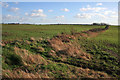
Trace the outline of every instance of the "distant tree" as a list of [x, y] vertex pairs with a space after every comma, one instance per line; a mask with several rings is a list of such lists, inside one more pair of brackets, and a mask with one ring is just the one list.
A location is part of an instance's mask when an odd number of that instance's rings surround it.
[[93, 25], [101, 25], [98, 23], [93, 23]]

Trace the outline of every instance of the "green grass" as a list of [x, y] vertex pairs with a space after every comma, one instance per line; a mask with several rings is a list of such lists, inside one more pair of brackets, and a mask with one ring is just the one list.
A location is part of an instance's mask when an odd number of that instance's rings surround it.
[[[22, 66], [20, 65], [25, 66], [22, 63], [20, 56], [16, 55], [14, 52], [13, 48], [16, 46], [20, 48], [20, 49], [24, 49], [28, 50], [33, 54], [37, 54], [41, 55], [44, 59], [54, 61], [52, 62], [57, 62], [53, 64], [51, 63], [47, 65], [40, 65], [42, 66], [38, 69], [46, 70], [47, 69], [51, 71], [51, 72], [56, 71], [57, 73], [52, 74], [57, 78], [61, 77], [59, 72], [61, 71], [62, 72], [67, 76], [66, 71], [68, 69], [66, 65], [67, 64], [67, 65], [71, 65], [79, 67], [92, 69], [96, 71], [103, 71], [112, 76], [117, 77], [118, 77], [120, 69], [120, 66], [118, 60], [119, 59], [114, 56], [113, 56], [111, 52], [108, 52], [103, 49], [111, 49], [112, 52], [113, 50], [115, 55], [117, 53], [116, 46], [112, 47], [105, 44], [101, 40], [101, 42], [90, 41], [89, 39], [81, 38], [80, 36], [80, 39], [78, 39], [79, 44], [81, 45], [81, 49], [82, 49], [86, 52], [92, 55], [93, 56], [92, 60], [88, 61], [85, 60], [80, 58], [70, 57], [70, 56], [64, 61], [63, 62], [61, 57], [55, 57], [51, 56], [48, 54], [50, 50], [53, 50], [46, 44], [48, 44], [46, 40], [44, 40], [40, 42], [36, 41], [31, 43], [30, 45], [25, 43], [25, 41], [15, 41], [6, 45], [7, 46], [3, 47], [3, 69], [12, 69]], [[43, 52], [39, 52], [37, 49], [38, 46], [42, 47], [46, 50]], [[65, 65], [61, 65], [57, 64], [60, 62], [65, 64]]]
[[108, 30], [98, 36], [94, 38], [91, 39], [93, 40], [97, 40], [98, 41], [102, 40], [107, 41], [111, 43], [117, 43], [118, 45], [118, 28], [120, 27], [117, 27], [111, 26]]
[[[62, 32], [70, 33], [71, 28], [72, 29], [74, 29], [78, 32], [91, 29], [94, 28], [102, 28], [106, 26], [90, 26], [74, 25], [2, 25], [2, 31], [3, 37], [2, 35], [3, 40], [10, 40], [21, 39], [25, 38], [23, 39], [27, 38], [26, 39], [33, 36], [33, 37], [37, 38], [41, 37], [45, 38], [50, 37], [50, 38]], [[109, 41], [113, 43], [118, 43], [118, 27], [116, 26], [111, 26], [110, 29], [105, 32], [94, 38], [91, 38], [96, 40], [98, 41], [101, 40], [105, 40]]]
[[100, 26], [88, 26], [74, 25], [2, 25], [2, 31], [3, 37], [2, 35], [3, 39], [4, 40], [8, 40], [21, 39], [26, 38], [26, 39], [33, 36], [33, 37], [37, 38], [41, 37], [45, 38], [50, 37], [50, 38], [62, 32], [70, 33], [70, 30], [74, 28], [78, 32], [91, 29], [94, 28], [98, 28], [96, 27], [100, 28]]
[[3, 58], [2, 56], [3, 64], [2, 66], [4, 66], [1, 68], [6, 69], [11, 69], [19, 67], [23, 65], [22, 59], [19, 55], [15, 54], [13, 50], [12, 51], [13, 47], [9, 46], [8, 47], [4, 47], [3, 50], [3, 54], [2, 52], [3, 56], [2, 54]]
[[[3, 47], [3, 53], [2, 58], [3, 56], [3, 61], [2, 63], [3, 69], [13, 69], [22, 66], [24, 66], [21, 60], [21, 57], [15, 54], [14, 49], [13, 49], [15, 46], [21, 49], [25, 49], [29, 51], [33, 54], [39, 54], [46, 60], [50, 60], [51, 62], [47, 65], [40, 65], [40, 67], [39, 68], [43, 70], [49, 70], [51, 75], [57, 78], [61, 78], [62, 77], [60, 73], [65, 73], [63, 74], [67, 77], [68, 74], [66, 73], [68, 69], [69, 70], [67, 65], [78, 67], [87, 68], [97, 71], [100, 71], [105, 72], [110, 75], [114, 77], [119, 77], [120, 73], [120, 64], [119, 59], [120, 61], [120, 55], [118, 52], [118, 47], [120, 47], [120, 45], [118, 45], [118, 28], [120, 28], [116, 26], [112, 26], [106, 31], [93, 38], [89, 38], [79, 37], [78, 40], [78, 45], [80, 45], [82, 50], [87, 53], [92, 55], [93, 56], [92, 60], [88, 61], [78, 58], [68, 56], [65, 61], [62, 61], [61, 57], [55, 57], [51, 56], [48, 54], [50, 50], [54, 50], [49, 46], [48, 47], [48, 43], [46, 39], [41, 41], [37, 41], [37, 39], [41, 37], [43, 38], [47, 38], [47, 37], [51, 38], [56, 35], [63, 32], [69, 34], [70, 34], [71, 29], [73, 29], [77, 32], [81, 32], [82, 31], [91, 29], [96, 28], [103, 28], [106, 26], [91, 26], [73, 25], [3, 25], [2, 27], [3, 40], [7, 41], [11, 41], [12, 40], [14, 42], [9, 43]], [[30, 41], [29, 37], [33, 37], [36, 38], [35, 42], [31, 42], [30, 44], [27, 44], [25, 40]], [[41, 51], [37, 48], [40, 47], [44, 48], [44, 51]], [[17, 61], [17, 63], [15, 62], [13, 61]], [[19, 40], [22, 39], [21, 41]], [[55, 74], [54, 72], [55, 70]]]
[[[118, 52], [118, 47], [120, 47], [120, 45], [113, 43], [109, 43], [109, 42], [105, 40], [100, 40], [100, 41], [93, 39], [95, 40], [81, 38], [79, 40], [79, 44], [80, 44], [82, 49], [88, 53], [92, 54], [93, 56], [93, 60], [89, 62], [85, 63], [87, 62], [78, 60], [78, 62], [76, 64], [80, 62], [81, 64], [81, 62], [87, 65], [85, 66], [86, 65], [82, 65], [86, 67], [87, 66], [91, 69], [102, 71], [104, 71], [111, 75], [113, 75], [115, 78], [117, 75], [117, 78], [120, 70], [120, 64], [119, 66], [120, 62], [119, 61], [120, 57], [119, 59], [120, 54]], [[73, 60], [72, 58], [71, 60]], [[76, 59], [75, 60], [76, 62]]]

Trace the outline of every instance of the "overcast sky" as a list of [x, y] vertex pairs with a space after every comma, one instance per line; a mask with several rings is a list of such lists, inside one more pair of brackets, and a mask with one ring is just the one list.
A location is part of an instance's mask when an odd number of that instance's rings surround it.
[[118, 3], [116, 2], [2, 2], [4, 3], [0, 3], [1, 6], [2, 4], [2, 21], [5, 22], [11, 22], [28, 23], [45, 23], [43, 24], [50, 23], [77, 23], [83, 24], [96, 22], [101, 23], [101, 22], [105, 23], [114, 24], [118, 24]]

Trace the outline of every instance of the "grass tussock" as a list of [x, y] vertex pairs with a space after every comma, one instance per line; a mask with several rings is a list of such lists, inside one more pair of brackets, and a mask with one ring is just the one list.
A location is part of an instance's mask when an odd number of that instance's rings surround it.
[[45, 73], [46, 74], [39, 73], [35, 72], [37, 73], [28, 73], [22, 70], [17, 70], [13, 71], [7, 70], [3, 70], [3, 78], [14, 78], [12, 79], [17, 78], [32, 78], [30, 79], [35, 78], [49, 78], [49, 76]]
[[21, 56], [24, 63], [25, 64], [27, 65], [32, 64], [47, 64], [47, 61], [42, 57], [38, 54], [31, 54], [28, 50], [22, 49], [15, 47], [14, 46], [15, 53], [20, 56]]
[[[78, 46], [76, 41], [72, 42], [71, 39], [73, 39], [73, 37], [65, 37], [67, 36], [69, 35], [64, 36], [66, 35], [64, 33], [63, 37], [58, 37], [58, 36], [54, 38], [53, 38], [50, 40], [47, 41], [49, 42], [51, 47], [55, 50], [58, 56], [62, 56], [60, 55], [65, 56], [70, 56], [78, 58], [81, 58], [85, 60], [89, 60], [93, 57], [91, 55], [86, 53], [81, 50], [80, 45], [79, 44]], [[68, 39], [68, 42], [63, 42], [67, 39], [66, 38]]]

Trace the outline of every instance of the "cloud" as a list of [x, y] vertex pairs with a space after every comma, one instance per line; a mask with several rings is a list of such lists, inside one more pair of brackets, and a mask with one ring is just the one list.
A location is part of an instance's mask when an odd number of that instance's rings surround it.
[[48, 10], [48, 12], [53, 12], [53, 10]]
[[46, 15], [42, 13], [31, 13], [30, 16], [33, 17], [46, 17]]
[[90, 5], [87, 5], [87, 7], [90, 7]]
[[8, 10], [12, 12], [16, 12], [20, 9], [18, 8], [11, 7], [13, 8], [10, 9]]
[[20, 2], [15, 2], [13, 3], [18, 4]]
[[26, 13], [24, 14], [27, 16], [30, 14]]
[[66, 16], [62, 15], [60, 16], [56, 16], [56, 18], [64, 18]]
[[94, 13], [93, 16], [97, 16], [105, 19], [106, 18], [108, 17], [104, 15], [99, 13]]
[[102, 5], [102, 3], [98, 3], [95, 5], [100, 6]]
[[41, 9], [37, 9], [39, 10], [32, 10], [34, 11], [32, 12], [43, 13], [43, 10]]
[[13, 16], [9, 14], [4, 16], [3, 15], [3, 20], [6, 20], [17, 19], [20, 17], [18, 16]]
[[116, 15], [111, 15], [110, 18], [118, 18], [118, 16]]
[[79, 13], [74, 16], [76, 18], [86, 19], [90, 19], [94, 17], [98, 17], [103, 19], [104, 17], [104, 19], [108, 17], [104, 15], [99, 13]]
[[7, 15], [3, 17], [9, 19], [13, 18], [13, 16], [8, 14], [9, 15]]
[[7, 15], [2, 16], [3, 23], [4, 22], [27, 22], [33, 19], [30, 17], [26, 17], [18, 16], [14, 16], [9, 14]]
[[69, 9], [65, 8], [60, 10], [63, 10], [61, 11], [69, 12]]
[[5, 2], [0, 2], [0, 4], [3, 5], [1, 6], [5, 8], [9, 7], [9, 4]]
[[24, 22], [32, 20], [32, 18], [28, 17], [30, 18], [26, 17], [28, 18], [22, 17], [18, 20], [21, 22]]
[[43, 13], [43, 10], [41, 9], [37, 9], [39, 10], [34, 10], [30, 13], [25, 13], [26, 16], [35, 17], [46, 17], [47, 15]]
[[112, 14], [114, 15], [118, 13], [117, 12], [109, 10], [110, 11], [105, 11], [104, 13], [105, 15]]
[[80, 11], [90, 11], [99, 12], [99, 11], [107, 9], [108, 8], [100, 7], [92, 7], [88, 6], [85, 8], [80, 8]]
[[45, 17], [48, 16], [43, 13], [32, 13], [28, 14], [30, 13], [25, 13], [26, 16], [37, 17]]
[[73, 17], [78, 18], [85, 18], [90, 19], [91, 17], [91, 15], [86, 13], [82, 13], [82, 14], [79, 13], [77, 14]]

